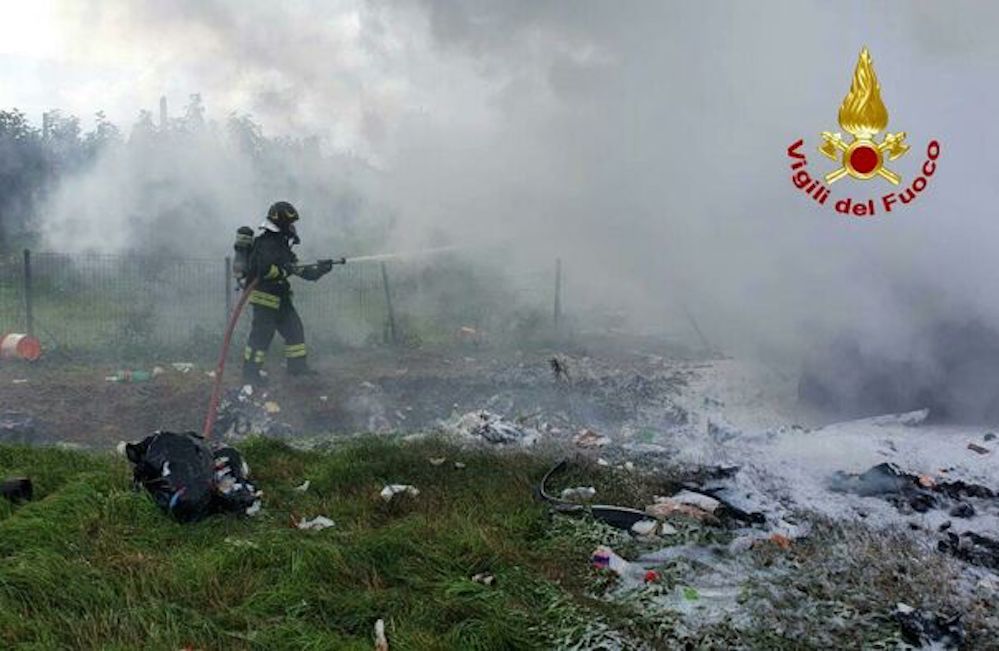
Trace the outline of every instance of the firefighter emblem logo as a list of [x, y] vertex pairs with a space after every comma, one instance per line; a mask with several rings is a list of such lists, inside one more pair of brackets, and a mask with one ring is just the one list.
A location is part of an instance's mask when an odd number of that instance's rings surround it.
[[839, 168], [825, 175], [826, 182], [831, 184], [847, 175], [860, 180], [866, 180], [878, 176], [897, 186], [902, 181], [898, 174], [885, 167], [885, 159], [893, 161], [904, 155], [910, 148], [905, 142], [906, 132], [888, 133], [879, 144], [876, 138], [877, 134], [885, 129], [888, 123], [888, 111], [881, 98], [880, 87], [868, 49], [864, 47], [861, 51], [854, 73], [850, 89], [839, 109], [838, 120], [842, 129], [854, 137], [851, 143], [846, 143], [840, 133], [822, 132], [823, 143], [818, 150], [828, 158], [841, 163]]
[[923, 165], [903, 190], [887, 192], [877, 200], [873, 197], [845, 197], [831, 201], [833, 183], [847, 176], [863, 181], [879, 177], [893, 186], [900, 186], [903, 180], [901, 175], [887, 165], [905, 156], [910, 149], [905, 131], [886, 132], [889, 119], [888, 110], [882, 99], [880, 86], [869, 50], [865, 47], [860, 51], [849, 90], [839, 107], [838, 122], [845, 133], [825, 131], [821, 133], [821, 143], [817, 148], [820, 153], [838, 164], [837, 168], [820, 176], [814, 175], [808, 168], [804, 138], [800, 138], [787, 149], [791, 164], [793, 185], [821, 206], [829, 205], [839, 213], [856, 217], [871, 217], [909, 205], [924, 191], [936, 171], [941, 147], [938, 140], [929, 140]]

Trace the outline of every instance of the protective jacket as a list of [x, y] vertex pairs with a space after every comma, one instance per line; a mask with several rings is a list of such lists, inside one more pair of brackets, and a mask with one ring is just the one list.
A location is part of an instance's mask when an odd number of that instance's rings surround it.
[[255, 238], [249, 262], [249, 277], [258, 279], [258, 284], [249, 299], [249, 303], [277, 310], [282, 298], [292, 294], [288, 278], [293, 273], [297, 260], [286, 234], [269, 230], [265, 230]]

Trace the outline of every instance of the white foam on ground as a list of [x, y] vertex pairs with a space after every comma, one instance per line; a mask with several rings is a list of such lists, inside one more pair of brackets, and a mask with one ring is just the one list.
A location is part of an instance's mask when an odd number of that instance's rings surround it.
[[[883, 499], [829, 491], [829, 480], [835, 472], [861, 473], [882, 462], [892, 462], [908, 473], [932, 475], [941, 481], [961, 480], [999, 490], [999, 439], [984, 441], [987, 428], [905, 424], [921, 420], [912, 414], [904, 418], [872, 418], [808, 429], [795, 425], [815, 418], [796, 407], [794, 375], [733, 360], [696, 365], [693, 378], [678, 402], [692, 415], [689, 425], [665, 433], [658, 442], [676, 448], [678, 461], [740, 465], [732, 497], [746, 507], [754, 506], [777, 517], [796, 509], [815, 511], [836, 519], [863, 520], [873, 525], [912, 523], [931, 530], [950, 519], [955, 532], [971, 530], [995, 537], [999, 534], [999, 513], [994, 502], [969, 519], [949, 517], [946, 510], [931, 509], [927, 514], [903, 514]], [[967, 448], [972, 442], [991, 450], [983, 456]], [[708, 422], [715, 424], [716, 436], [708, 435]]]

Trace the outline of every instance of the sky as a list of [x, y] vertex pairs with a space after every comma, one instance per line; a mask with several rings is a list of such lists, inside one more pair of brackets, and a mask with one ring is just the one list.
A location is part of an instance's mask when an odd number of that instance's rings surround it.
[[[690, 309], [710, 339], [775, 355], [806, 350], [820, 333], [856, 330], [866, 344], [900, 356], [912, 355], [923, 323], [953, 314], [999, 320], [999, 270], [993, 261], [999, 229], [993, 217], [999, 194], [991, 175], [997, 166], [999, 48], [992, 33], [999, 7], [981, 2], [726, 2], [482, 0], [296, 1], [99, 2], [94, 0], [0, 1], [0, 106], [19, 106], [36, 119], [48, 107], [86, 116], [102, 109], [116, 122], [129, 124], [141, 109], [155, 110], [163, 94], [178, 111], [192, 92], [203, 95], [211, 118], [236, 110], [251, 113], [270, 134], [319, 134], [326, 150], [359, 156], [383, 173], [372, 192], [399, 213], [395, 239], [405, 245], [446, 231], [452, 241], [496, 239], [536, 255], [563, 256], [579, 302], [590, 300], [625, 311], [637, 326], [655, 327]], [[907, 180], [915, 177], [931, 138], [942, 143], [938, 172], [914, 204], [891, 216], [855, 220], [816, 206], [791, 185], [787, 146], [803, 137], [811, 169], [825, 174], [831, 164], [816, 153], [820, 131], [837, 130], [837, 114], [862, 46], [870, 47], [892, 131], [904, 130], [913, 149], [892, 166]], [[847, 179], [833, 187], [835, 196], [878, 197], [888, 184]], [[113, 181], [94, 176], [91, 186]]]

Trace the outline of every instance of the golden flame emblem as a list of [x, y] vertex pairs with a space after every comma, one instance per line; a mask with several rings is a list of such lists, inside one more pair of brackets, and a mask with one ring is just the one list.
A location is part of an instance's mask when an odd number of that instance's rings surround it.
[[822, 132], [824, 144], [819, 147], [820, 152], [834, 161], [840, 161], [842, 167], [824, 176], [827, 182], [832, 183], [847, 175], [863, 180], [879, 176], [896, 185], [901, 181], [900, 176], [884, 167], [884, 159], [895, 160], [906, 153], [910, 147], [904, 142], [906, 132], [890, 133], [879, 144], [874, 137], [886, 128], [888, 121], [888, 111], [881, 98], [881, 90], [868, 49], [864, 47], [860, 53], [849, 91], [840, 106], [838, 120], [842, 129], [854, 137], [851, 143], [845, 142], [840, 133]]

